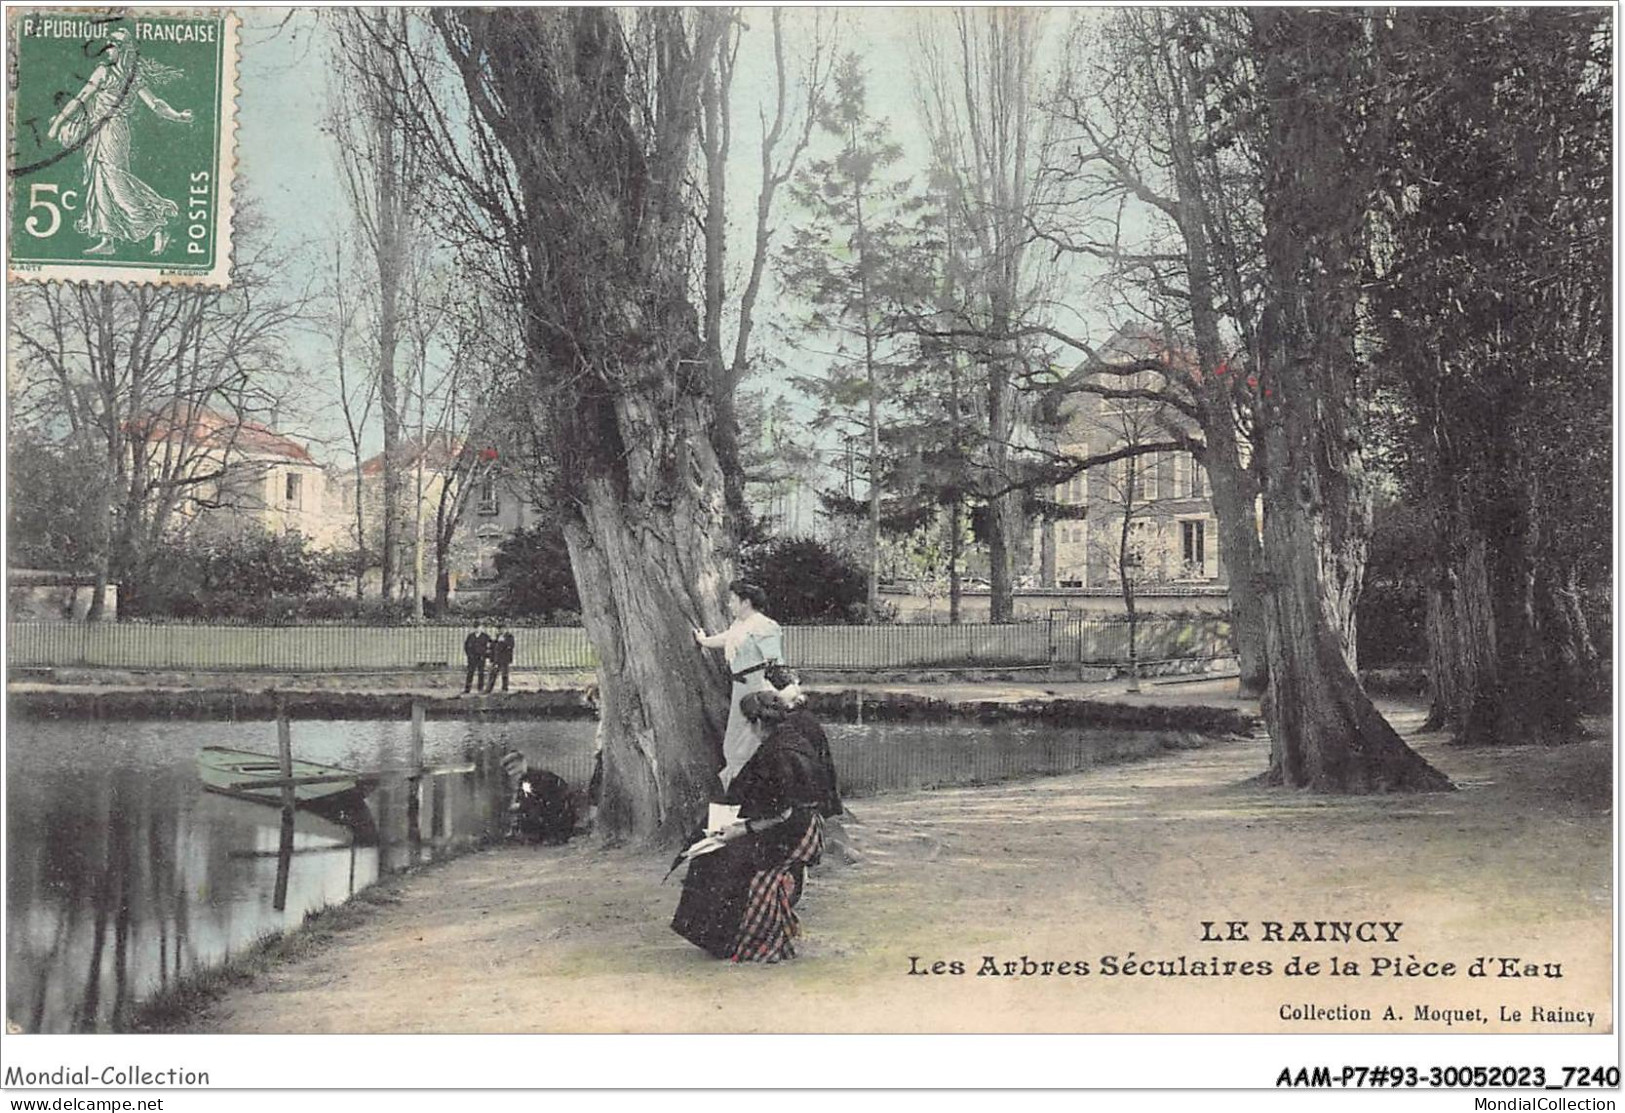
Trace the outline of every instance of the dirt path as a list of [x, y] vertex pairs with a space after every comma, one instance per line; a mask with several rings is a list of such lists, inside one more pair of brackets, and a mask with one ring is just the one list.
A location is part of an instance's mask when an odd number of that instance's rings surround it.
[[[779, 967], [736, 966], [710, 960], [667, 929], [678, 888], [659, 882], [667, 856], [590, 848], [506, 848], [469, 857], [406, 880], [399, 898], [313, 954], [226, 995], [183, 1030], [218, 1032], [820, 1032], [1461, 1031], [1611, 1031], [1611, 755], [1606, 732], [1592, 742], [1566, 748], [1462, 751], [1426, 735], [1413, 740], [1463, 791], [1422, 797], [1328, 798], [1260, 790], [1243, 784], [1266, 760], [1262, 741], [1228, 742], [1147, 762], [1031, 782], [856, 800], [849, 833], [862, 861], [819, 871], [803, 899], [801, 957]], [[1263, 921], [1322, 921], [1402, 922], [1397, 943], [1263, 941]], [[1101, 958], [1135, 959], [1270, 961], [1271, 975], [1105, 974]], [[1478, 955], [1561, 964], [1561, 978], [1468, 976]], [[1456, 962], [1454, 975], [1373, 977], [1372, 957]], [[1324, 963], [1334, 954], [1359, 963], [1360, 976], [1286, 976], [1291, 956]], [[1249, 942], [1202, 942], [1202, 921], [1248, 921]], [[1088, 962], [1089, 975], [1021, 975], [1023, 956], [1035, 962]], [[1295, 1009], [1372, 1009], [1372, 1019], [1283, 1020]], [[964, 963], [964, 975], [911, 976], [911, 956], [921, 969], [938, 960]], [[1481, 1010], [1482, 1019], [1417, 1019], [1416, 1009]], [[986, 956], [1015, 963], [1016, 975], [978, 975]], [[1416, 729], [1418, 714], [1393, 715], [1403, 732]]]

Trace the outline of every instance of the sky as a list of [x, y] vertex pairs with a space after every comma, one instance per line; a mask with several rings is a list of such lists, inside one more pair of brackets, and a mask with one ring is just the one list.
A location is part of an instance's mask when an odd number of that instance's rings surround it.
[[[240, 186], [263, 215], [267, 229], [291, 261], [281, 278], [290, 290], [319, 281], [320, 261], [329, 257], [332, 223], [348, 217], [333, 140], [321, 129], [327, 91], [329, 21], [307, 10], [243, 9], [238, 142]], [[919, 8], [847, 8], [840, 11], [840, 48], [857, 52], [866, 64], [871, 112], [890, 119], [894, 139], [904, 147], [903, 173], [923, 173], [929, 153], [917, 113], [910, 50], [920, 20], [942, 14]], [[741, 269], [749, 261], [759, 175], [760, 141], [759, 109], [770, 111], [774, 91], [770, 10], [746, 9], [734, 91], [734, 136], [730, 162], [731, 265]], [[349, 449], [337, 411], [323, 412], [317, 402], [331, 395], [333, 359], [329, 339], [312, 331], [293, 338], [290, 355], [305, 377], [280, 421], [287, 432], [315, 439], [314, 454], [328, 462], [341, 461]], [[811, 10], [787, 10], [786, 23], [793, 66], [797, 47], [806, 42]], [[776, 296], [770, 276], [761, 296], [757, 337], [763, 338], [762, 318], [772, 313]], [[1049, 16], [1047, 48], [1052, 49], [1066, 29], [1064, 12]], [[782, 229], [793, 214], [783, 190], [776, 201], [775, 219]], [[790, 360], [803, 374], [820, 357], [802, 352]], [[366, 448], [376, 450], [382, 432], [374, 430]]]
[[[331, 220], [344, 217], [346, 204], [331, 142], [320, 130], [326, 95], [325, 31], [316, 16], [306, 10], [242, 9], [237, 138], [239, 192], [259, 211], [266, 233], [291, 263], [281, 281], [292, 292], [318, 280], [316, 261], [330, 236]], [[331, 345], [312, 331], [292, 336], [290, 360], [310, 380], [309, 389], [295, 389], [292, 400], [302, 412], [285, 414], [279, 424], [290, 434], [318, 439], [312, 453], [323, 463], [339, 462], [344, 446], [342, 426], [329, 416], [312, 412], [308, 404], [332, 377]]]

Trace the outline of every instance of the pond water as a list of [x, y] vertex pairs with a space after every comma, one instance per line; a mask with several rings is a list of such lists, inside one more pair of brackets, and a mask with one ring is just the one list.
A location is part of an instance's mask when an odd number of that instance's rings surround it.
[[[8, 731], [7, 1020], [27, 1032], [106, 1032], [131, 1005], [191, 973], [214, 966], [265, 936], [297, 926], [308, 912], [344, 901], [385, 874], [502, 836], [508, 792], [495, 757], [508, 746], [582, 787], [592, 771], [593, 722], [543, 720], [429, 721], [425, 724], [424, 763], [458, 770], [424, 778], [415, 798], [405, 772], [411, 751], [408, 721], [295, 721], [291, 733], [296, 758], [381, 773], [359, 823], [340, 824], [300, 810], [287, 830], [280, 809], [205, 792], [196, 765], [200, 747], [214, 745], [276, 753], [276, 727], [270, 722], [62, 721], [12, 718]], [[1160, 734], [1016, 724], [882, 724], [827, 727], [845, 795], [993, 781], [1014, 776], [1063, 773], [1099, 763], [1151, 756], [1164, 748]]]

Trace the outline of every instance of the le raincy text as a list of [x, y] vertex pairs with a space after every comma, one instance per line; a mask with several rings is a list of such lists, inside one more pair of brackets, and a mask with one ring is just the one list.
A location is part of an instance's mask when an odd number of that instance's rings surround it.
[[1256, 922], [1241, 920], [1213, 921], [1200, 921], [1199, 941], [1210, 943], [1249, 942], [1338, 942], [1399, 943], [1403, 922], [1370, 920], [1307, 921], [1265, 920]]

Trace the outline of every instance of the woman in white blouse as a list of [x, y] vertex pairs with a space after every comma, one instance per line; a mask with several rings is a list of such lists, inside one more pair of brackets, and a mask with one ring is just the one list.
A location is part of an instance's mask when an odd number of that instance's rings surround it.
[[727, 630], [715, 635], [708, 635], [698, 627], [693, 630], [699, 646], [723, 649], [733, 681], [729, 716], [723, 742], [725, 765], [719, 775], [725, 791], [750, 757], [755, 747], [756, 737], [740, 708], [741, 701], [748, 692], [771, 689], [763, 674], [768, 665], [783, 662], [782, 633], [779, 624], [762, 612], [767, 606], [767, 596], [759, 586], [737, 579], [730, 584], [730, 611], [734, 620]]

